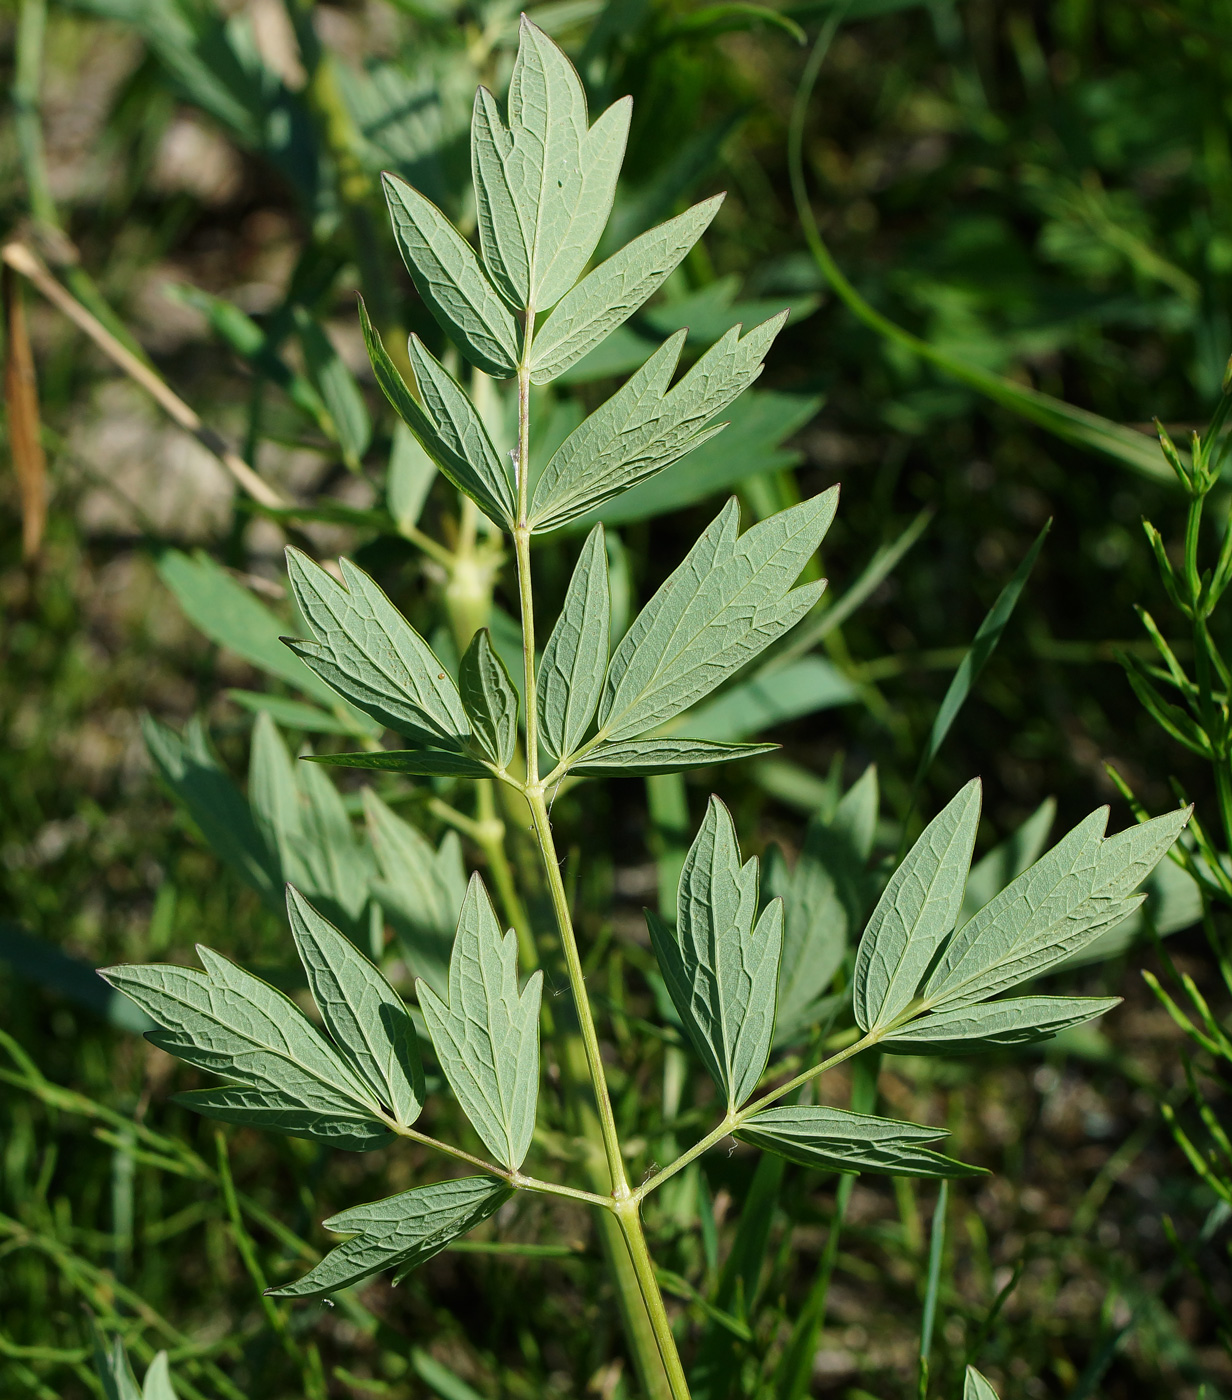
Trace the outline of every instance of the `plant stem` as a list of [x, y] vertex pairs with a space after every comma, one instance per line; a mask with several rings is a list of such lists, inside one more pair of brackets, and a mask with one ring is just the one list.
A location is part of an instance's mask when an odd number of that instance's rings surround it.
[[690, 1400], [690, 1392], [666, 1309], [658, 1279], [650, 1256], [640, 1218], [638, 1203], [630, 1199], [616, 1205], [616, 1212], [646, 1306], [674, 1400]]

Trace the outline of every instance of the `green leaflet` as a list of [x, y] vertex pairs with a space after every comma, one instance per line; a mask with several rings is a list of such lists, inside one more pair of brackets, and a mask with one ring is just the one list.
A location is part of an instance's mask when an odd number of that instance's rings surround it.
[[749, 1118], [734, 1134], [738, 1139], [807, 1167], [850, 1173], [869, 1172], [881, 1174], [930, 1178], [953, 1178], [984, 1174], [981, 1169], [969, 1166], [917, 1145], [946, 1135], [945, 1130], [831, 1108], [794, 1106], [768, 1109]]
[[452, 484], [473, 499], [493, 522], [502, 527], [512, 527], [516, 506], [511, 486], [485, 427], [470, 401], [453, 379], [413, 335], [407, 344], [422, 402], [414, 397], [385, 349], [377, 331], [372, 327], [361, 297], [359, 305], [362, 332], [377, 382], [397, 412]]
[[965, 1374], [963, 1400], [999, 1400], [996, 1392], [992, 1386], [987, 1380], [974, 1366], [968, 1365]]
[[608, 670], [599, 715], [600, 731], [610, 740], [636, 737], [693, 705], [794, 625], [821, 595], [825, 581], [792, 587], [824, 535], [837, 507], [837, 487], [763, 521], [739, 537], [739, 506], [733, 497], [644, 608], [616, 650]]
[[302, 307], [295, 307], [295, 322], [309, 378], [327, 408], [333, 433], [349, 469], [359, 472], [361, 460], [371, 442], [372, 428], [364, 398], [356, 381], [325, 332]]
[[790, 877], [782, 871], [782, 861], [767, 859], [763, 891], [769, 896], [782, 896], [785, 912], [783, 950], [779, 974], [776, 1043], [787, 1044], [818, 1019], [819, 1004], [825, 996], [846, 952], [851, 930], [863, 920], [869, 898], [869, 879], [866, 868], [872, 850], [879, 800], [876, 770], [872, 764], [844, 796], [829, 821], [817, 813], [809, 823], [801, 851]]
[[678, 717], [670, 726], [672, 730], [685, 730], [700, 738], [716, 740], [740, 740], [787, 721], [860, 700], [861, 690], [836, 665], [819, 655], [809, 654], [783, 665], [775, 665], [773, 660], [747, 677], [728, 686], [714, 698]]
[[471, 132], [471, 150], [481, 250], [492, 276], [513, 307], [548, 310], [572, 287], [594, 251], [609, 216], [628, 130], [632, 99], [616, 102], [589, 129], [586, 99], [574, 67], [556, 45], [523, 14], [518, 52], [509, 88], [509, 130], [503, 125], [494, 97], [482, 86], [477, 90]]
[[287, 548], [288, 575], [296, 601], [316, 641], [287, 641], [287, 645], [344, 697], [393, 730], [459, 749], [470, 731], [456, 686], [427, 645], [369, 576], [345, 559], [339, 561], [345, 588], [298, 549]]
[[400, 772], [408, 775], [425, 777], [448, 776], [488, 778], [493, 776], [493, 769], [489, 764], [467, 753], [425, 748], [416, 750], [384, 750], [380, 751], [307, 756], [314, 763], [332, 766], [341, 766], [372, 770]]
[[293, 887], [287, 887], [287, 910], [297, 950], [308, 975], [309, 985], [327, 1030], [344, 1058], [400, 1125], [411, 1126], [421, 1113], [425, 1095], [423, 1072], [416, 1036], [407, 1009], [379, 970], [342, 934], [318, 914]]
[[923, 991], [926, 1009], [952, 1009], [979, 1002], [1044, 971], [1073, 954], [1130, 914], [1142, 901], [1132, 895], [1170, 848], [1188, 820], [1190, 808], [1171, 812], [1105, 839], [1107, 807], [1096, 810], [967, 922], [951, 939]]
[[570, 773], [607, 775], [622, 773], [646, 776], [673, 772], [754, 757], [777, 750], [776, 744], [739, 744], [671, 737], [659, 739], [629, 740], [598, 745], [569, 767]]
[[673, 389], [668, 390], [686, 334], [683, 330], [670, 338], [618, 392], [579, 426], [555, 452], [536, 485], [530, 513], [531, 528], [544, 531], [563, 526], [672, 464], [722, 428], [705, 426], [759, 376], [767, 350], [787, 317], [784, 311], [741, 337], [736, 325], [701, 358]]
[[920, 1016], [883, 1042], [886, 1049], [908, 1054], [975, 1053], [986, 1048], [1015, 1046], [1049, 1038], [1061, 1031], [1103, 1014], [1121, 1002], [1120, 997], [1026, 997], [989, 1002]]
[[502, 1164], [516, 1171], [526, 1156], [534, 1128], [539, 1081], [539, 1011], [543, 973], [536, 970], [519, 993], [516, 960], [516, 937], [511, 929], [503, 935], [482, 879], [475, 873], [467, 889], [450, 962], [448, 1004], [423, 979], [417, 983], [418, 999], [444, 1074], [480, 1138]]
[[230, 699], [254, 715], [266, 714], [281, 726], [307, 733], [322, 733], [356, 735], [357, 726], [313, 705], [271, 693], [229, 689], [226, 693]]
[[506, 769], [513, 759], [518, 739], [518, 695], [503, 663], [492, 647], [488, 628], [482, 628], [475, 635], [462, 658], [459, 669], [460, 694], [476, 740], [498, 769]]
[[648, 909], [646, 915], [652, 942], [663, 978], [692, 1043], [733, 1111], [746, 1101], [755, 1090], [767, 1063], [773, 1034], [783, 918], [781, 901], [773, 901], [754, 924], [758, 900], [758, 863], [755, 857], [742, 865], [732, 819], [726, 805], [712, 795], [703, 823], [686, 857], [678, 888], [677, 925], [674, 931]]
[[960, 928], [980, 909], [1037, 860], [1043, 849], [1056, 814], [1056, 801], [1048, 797], [1020, 827], [973, 866], [968, 876], [962, 909], [956, 925]]
[[436, 851], [414, 826], [397, 816], [373, 791], [365, 786], [363, 799], [369, 834], [381, 877], [371, 884], [372, 893], [389, 918], [408, 957], [413, 974], [424, 977], [436, 992], [443, 994], [447, 986], [449, 955], [467, 886], [460, 840], [456, 832], [447, 832]]
[[158, 1351], [152, 1360], [146, 1374], [141, 1400], [176, 1400], [176, 1393], [172, 1385], [168, 1354], [164, 1351]]
[[[394, 425], [386, 485], [387, 508], [400, 531], [408, 531], [418, 523], [437, 473], [437, 464], [402, 420]], [[366, 320], [366, 311], [361, 313], [361, 322]], [[366, 343], [369, 338], [365, 332]]]
[[469, 361], [493, 377], [506, 378], [514, 374], [519, 356], [519, 329], [515, 320], [470, 247], [440, 210], [428, 199], [396, 176], [387, 172], [382, 176], [389, 209], [403, 258], [418, 291], [445, 332]]
[[287, 626], [249, 591], [201, 550], [189, 556], [177, 550], [166, 550], [158, 559], [158, 572], [190, 620], [205, 635], [268, 674], [275, 676], [329, 707], [338, 703], [335, 692], [282, 644], [280, 638]]
[[510, 1187], [490, 1177], [468, 1177], [410, 1189], [386, 1199], [346, 1210], [324, 1221], [325, 1228], [354, 1236], [333, 1249], [309, 1273], [292, 1283], [266, 1292], [275, 1297], [307, 1297], [329, 1293], [352, 1286], [390, 1267], [399, 1270], [397, 1281], [493, 1213], [513, 1194]]
[[696, 205], [684, 213], [644, 233], [593, 270], [561, 300], [535, 335], [531, 356], [531, 380], [537, 384], [548, 383], [569, 368], [625, 320], [657, 290], [701, 236], [717, 212], [723, 198], [721, 194]]
[[191, 818], [215, 853], [261, 895], [262, 899], [277, 912], [281, 907], [281, 872], [276, 849], [264, 840], [247, 802], [213, 755], [200, 720], [193, 718], [186, 727], [182, 738], [147, 715], [142, 722], [142, 731], [148, 750], [161, 778]]
[[[105, 1340], [96, 1329], [94, 1337], [94, 1357], [95, 1369], [102, 1384], [104, 1400], [145, 1400], [138, 1385], [121, 1338], [117, 1336], [113, 1339], [110, 1349], [106, 1348]], [[158, 1353], [165, 1358], [166, 1353]]]
[[556, 623], [544, 649], [536, 680], [541, 743], [557, 760], [573, 752], [582, 741], [595, 714], [609, 657], [610, 598], [605, 534], [600, 524], [590, 532], [578, 559]]
[[197, 946], [205, 974], [174, 965], [117, 966], [99, 973], [166, 1029], [147, 1033], [151, 1042], [195, 1066], [242, 1083], [185, 1095], [183, 1101], [196, 1110], [232, 1121], [249, 1122], [359, 1150], [379, 1146], [391, 1140], [379, 1121], [379, 1100], [347, 1066], [288, 997], [210, 949]]
[[890, 880], [875, 909], [859, 945], [854, 974], [854, 1006], [857, 1023], [865, 1032], [891, 1024], [915, 997], [920, 982], [946, 936], [951, 932], [960, 908], [979, 818], [981, 789], [978, 778], [969, 782], [926, 828]]

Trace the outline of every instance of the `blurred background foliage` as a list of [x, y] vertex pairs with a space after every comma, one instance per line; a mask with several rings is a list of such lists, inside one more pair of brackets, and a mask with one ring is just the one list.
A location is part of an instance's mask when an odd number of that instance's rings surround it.
[[[188, 956], [197, 939], [277, 974], [288, 953], [279, 917], [205, 844], [159, 780], [140, 731], [143, 713], [179, 732], [197, 715], [231, 774], [246, 770], [253, 714], [230, 693], [270, 690], [252, 654], [217, 644], [218, 615], [184, 583], [197, 548], [276, 613], [282, 605], [280, 549], [288, 535], [322, 558], [345, 551], [376, 573], [427, 634], [441, 628], [450, 577], [418, 532], [455, 544], [465, 526], [451, 492], [423, 472], [371, 383], [354, 310], [361, 289], [377, 324], [440, 340], [397, 261], [379, 197], [379, 171], [393, 168], [468, 226], [468, 114], [475, 83], [507, 80], [518, 18], [511, 4], [167, 0], [9, 1], [0, 18], [0, 60], [13, 101], [0, 134], [0, 229], [26, 246], [252, 465], [280, 503], [260, 505], [43, 299], [11, 282], [8, 309], [23, 300], [38, 372], [43, 447], [47, 522], [24, 559], [21, 474], [0, 471], [0, 1016], [5, 1050], [0, 1101], [0, 1385], [6, 1395], [97, 1395], [87, 1310], [124, 1337], [141, 1371], [166, 1348], [182, 1395], [527, 1397], [636, 1394], [586, 1218], [528, 1208], [501, 1229], [522, 1254], [453, 1248], [399, 1289], [285, 1313], [262, 1304], [256, 1281], [322, 1244], [322, 1209], [387, 1192], [412, 1168], [211, 1126], [166, 1103], [175, 1071], [89, 977], [90, 964]], [[609, 248], [717, 188], [729, 195], [710, 233], [657, 303], [541, 404], [544, 452], [670, 331], [688, 324], [692, 349], [789, 304], [796, 314], [728, 430], [613, 521], [613, 571], [635, 609], [733, 488], [751, 517], [842, 482], [823, 567], [839, 600], [881, 548], [923, 531], [857, 610], [813, 639], [800, 702], [781, 683], [749, 725], [784, 743], [783, 757], [676, 784], [593, 783], [560, 801], [622, 1108], [635, 1123], [639, 1094], [681, 1104], [680, 1053], [643, 1030], [657, 1016], [639, 907], [654, 901], [714, 782], [737, 813], [746, 848], [800, 850], [805, 819], [876, 762], [883, 795], [881, 854], [977, 772], [987, 792], [978, 856], [1054, 798], [1059, 831], [1110, 799], [1115, 829], [1133, 818], [1104, 769], [1110, 762], [1150, 812], [1173, 805], [1172, 774], [1203, 809], [1212, 778], [1138, 708], [1115, 652], [1148, 655], [1133, 608], [1160, 608], [1161, 586], [1138, 521], [1147, 514], [1172, 547], [1187, 505], [1166, 468], [1065, 442], [943, 368], [945, 356], [1149, 435], [1156, 415], [1180, 442], [1208, 418], [1232, 344], [1232, 20], [1222, 0], [807, 0], [771, 11], [750, 4], [556, 0], [531, 12], [577, 61], [595, 107], [631, 92], [634, 122]], [[1140, 982], [1150, 943], [1069, 980], [1128, 1000], [1106, 1023], [1029, 1053], [936, 1064], [887, 1059], [877, 1090], [894, 1114], [953, 1126], [955, 1152], [996, 1174], [951, 1196], [929, 1393], [955, 1396], [968, 1359], [997, 1380], [1002, 1397], [1230, 1394], [1228, 1258], [1214, 1190], [1194, 1176], [1158, 1110], [1187, 1113], [1183, 1036]], [[735, 1152], [685, 1176], [657, 1209], [682, 1331], [723, 1360], [720, 1394], [913, 1397], [934, 1191], [859, 1180], [800, 1380], [782, 1381], [777, 1358], [816, 1290], [836, 1186]], [[788, 171], [788, 124], [812, 42], [824, 25], [830, 40], [802, 129], [802, 168], [821, 236], [857, 296], [932, 349], [931, 363], [852, 312], [808, 250]], [[913, 784], [941, 698], [980, 623], [1050, 517], [1053, 526], [1010, 623], [916, 794]], [[1171, 960], [1204, 986], [1214, 965], [1199, 931], [1170, 939]], [[563, 539], [538, 556], [549, 608], [562, 593], [576, 544]], [[438, 842], [440, 790], [390, 795]], [[341, 743], [303, 715], [282, 710], [291, 742]], [[1209, 1079], [1202, 1101], [1217, 1118], [1228, 1102]]]

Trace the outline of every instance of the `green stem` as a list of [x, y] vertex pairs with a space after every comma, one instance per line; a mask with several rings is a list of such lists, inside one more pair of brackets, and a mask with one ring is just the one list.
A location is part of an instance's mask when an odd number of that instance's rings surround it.
[[659, 1282], [649, 1253], [636, 1202], [630, 1200], [616, 1206], [616, 1213], [654, 1332], [659, 1351], [667, 1376], [673, 1400], [690, 1400], [690, 1392], [670, 1323]]

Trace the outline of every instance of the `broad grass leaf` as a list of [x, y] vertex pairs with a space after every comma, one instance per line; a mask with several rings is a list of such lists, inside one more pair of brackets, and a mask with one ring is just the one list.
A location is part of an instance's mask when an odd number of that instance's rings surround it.
[[488, 628], [482, 628], [475, 635], [462, 658], [459, 669], [459, 689], [475, 739], [498, 769], [506, 769], [513, 760], [518, 738], [518, 696], [503, 662], [493, 649]]
[[379, 1100], [321, 1036], [289, 997], [210, 949], [197, 946], [205, 974], [175, 965], [123, 965], [100, 972], [111, 984], [133, 1000], [164, 1029], [147, 1033], [152, 1043], [199, 1068], [238, 1083], [185, 1096], [190, 1107], [235, 1121], [253, 1121], [254, 1113], [266, 1127], [341, 1145], [361, 1136], [365, 1148], [390, 1140], [379, 1122]]
[[307, 974], [312, 994], [326, 1027], [340, 1053], [398, 1123], [406, 1127], [414, 1123], [421, 1112], [425, 1095], [423, 1071], [417, 1040], [407, 1009], [380, 971], [353, 944], [317, 912], [292, 886], [287, 887], [287, 910], [296, 947]]
[[456, 686], [428, 646], [370, 577], [346, 559], [339, 560], [345, 587], [298, 549], [287, 548], [288, 573], [295, 599], [315, 638], [312, 642], [287, 640], [287, 644], [342, 696], [386, 726], [409, 736], [460, 749], [470, 730]]
[[1052, 997], [1044, 996], [997, 1000], [920, 1016], [883, 1042], [886, 1049], [908, 1054], [955, 1054], [976, 1053], [987, 1048], [1010, 1047], [1048, 1039], [1063, 1030], [1100, 1016], [1120, 1003], [1120, 997]]
[[737, 1108], [754, 1093], [768, 1059], [774, 1028], [776, 989], [782, 940], [782, 904], [773, 900], [758, 920], [758, 863], [755, 857], [742, 865], [732, 818], [723, 803], [712, 795], [703, 823], [686, 857], [678, 889], [676, 929], [671, 928], [648, 910], [646, 915], [652, 942], [662, 975], [688, 1036], [726, 1099], [729, 1111]]
[[820, 1006], [847, 951], [851, 930], [862, 923], [871, 894], [867, 870], [878, 809], [878, 786], [875, 766], [871, 765], [843, 798], [829, 820], [819, 813], [810, 820], [796, 865], [788, 877], [772, 878], [778, 867], [767, 860], [765, 893], [783, 898], [785, 917], [783, 949], [779, 975], [776, 1043], [788, 1044], [819, 1018]]
[[379, 771], [401, 772], [410, 776], [491, 778], [495, 772], [491, 765], [468, 753], [442, 749], [425, 748], [306, 756], [314, 763], [329, 766], [340, 766]]
[[968, 1365], [965, 1374], [963, 1400], [999, 1400], [997, 1393], [990, 1383], [974, 1366]]
[[623, 741], [598, 745], [569, 767], [571, 774], [610, 775], [614, 773], [648, 775], [681, 772], [690, 769], [755, 757], [774, 751], [779, 747], [774, 744], [733, 744], [704, 740], [671, 737]]
[[517, 322], [470, 247], [445, 216], [432, 202], [395, 175], [385, 172], [383, 180], [388, 205], [402, 255], [417, 290], [445, 332], [472, 364], [496, 378], [508, 378], [515, 372], [519, 356], [519, 331]]
[[921, 981], [958, 916], [972, 853], [981, 806], [981, 788], [978, 778], [969, 782], [926, 828], [890, 880], [875, 909], [859, 945], [854, 974], [854, 1006], [857, 1023], [866, 1032], [891, 1024], [915, 997]]
[[443, 1249], [453, 1240], [493, 1214], [513, 1193], [510, 1187], [491, 1177], [475, 1176], [416, 1187], [380, 1201], [348, 1209], [324, 1221], [325, 1228], [353, 1236], [333, 1249], [307, 1274], [292, 1283], [266, 1292], [275, 1297], [310, 1297], [334, 1292], [358, 1283], [386, 1269], [397, 1269], [399, 1279]]
[[594, 251], [609, 216], [624, 150], [632, 104], [628, 97], [611, 106], [590, 129], [584, 90], [570, 61], [543, 32], [523, 15], [518, 52], [509, 88], [509, 128], [504, 128], [495, 99], [482, 87], [477, 91], [471, 133], [471, 147], [481, 251], [494, 280], [515, 308], [549, 309], [573, 286]]
[[380, 870], [370, 889], [392, 924], [415, 975], [423, 977], [438, 994], [446, 994], [449, 958], [467, 884], [460, 841], [456, 832], [447, 832], [436, 850], [416, 828], [397, 815], [367, 786], [363, 789], [363, 801], [371, 843]]
[[722, 201], [722, 195], [706, 200], [673, 219], [646, 232], [594, 269], [565, 295], [536, 333], [531, 352], [531, 380], [538, 385], [550, 382], [576, 362], [632, 314], [659, 288], [705, 231]]
[[268, 906], [278, 912], [281, 907], [281, 869], [277, 850], [262, 836], [248, 803], [214, 757], [199, 719], [190, 720], [182, 737], [147, 715], [142, 721], [142, 732], [148, 751], [162, 780], [195, 824], [212, 850], [262, 896]]
[[287, 625], [202, 550], [190, 556], [172, 548], [161, 553], [157, 571], [189, 619], [205, 636], [256, 666], [328, 706], [337, 704], [336, 692], [280, 642]]
[[918, 1145], [945, 1136], [945, 1130], [826, 1107], [793, 1106], [768, 1109], [749, 1118], [734, 1134], [738, 1139], [803, 1166], [846, 1173], [869, 1173], [928, 1178], [955, 1178], [985, 1174], [980, 1170]]
[[1021, 826], [973, 866], [969, 874], [957, 926], [961, 928], [973, 915], [1036, 861], [1043, 850], [1056, 815], [1056, 801], [1048, 797]]
[[639, 736], [689, 708], [793, 626], [820, 596], [825, 581], [792, 587], [831, 523], [837, 503], [837, 488], [833, 489], [756, 524], [742, 536], [738, 535], [739, 506], [733, 497], [643, 609], [616, 650], [609, 667], [599, 713], [600, 731], [611, 741]]
[[1133, 912], [1142, 901], [1133, 894], [1175, 842], [1187, 821], [1191, 809], [1179, 809], [1105, 839], [1108, 808], [1097, 809], [967, 922], [950, 941], [922, 992], [928, 1009], [954, 1009], [990, 998], [1070, 957]]
[[539, 1080], [539, 1011], [543, 973], [536, 970], [519, 993], [516, 960], [516, 937], [511, 929], [503, 934], [481, 877], [473, 875], [462, 908], [450, 963], [448, 1001], [442, 1000], [423, 979], [417, 983], [419, 1000], [442, 1070], [476, 1132], [499, 1161], [512, 1170], [519, 1168], [528, 1151], [535, 1122]]
[[549, 753], [558, 760], [575, 750], [582, 741], [595, 714], [609, 658], [610, 602], [606, 542], [601, 524], [591, 531], [579, 556], [556, 623], [546, 645], [537, 672], [537, 690], [541, 740]]
[[510, 482], [488, 433], [471, 402], [459, 386], [413, 335], [408, 342], [408, 352], [423, 402], [414, 397], [371, 324], [361, 298], [359, 305], [361, 326], [376, 380], [397, 412], [452, 485], [472, 498], [497, 526], [512, 527], [516, 507]]
[[325, 332], [302, 307], [296, 307], [295, 321], [308, 375], [328, 411], [331, 434], [342, 450], [345, 463], [353, 471], [359, 471], [362, 458], [371, 442], [372, 425], [362, 393], [357, 382]]
[[530, 513], [532, 529], [547, 531], [567, 524], [674, 463], [724, 426], [705, 426], [759, 376], [769, 346], [786, 318], [785, 312], [740, 336], [740, 327], [734, 327], [694, 365], [675, 387], [669, 387], [685, 337], [683, 330], [670, 338], [613, 397], [582, 423], [554, 453], [536, 486]]

